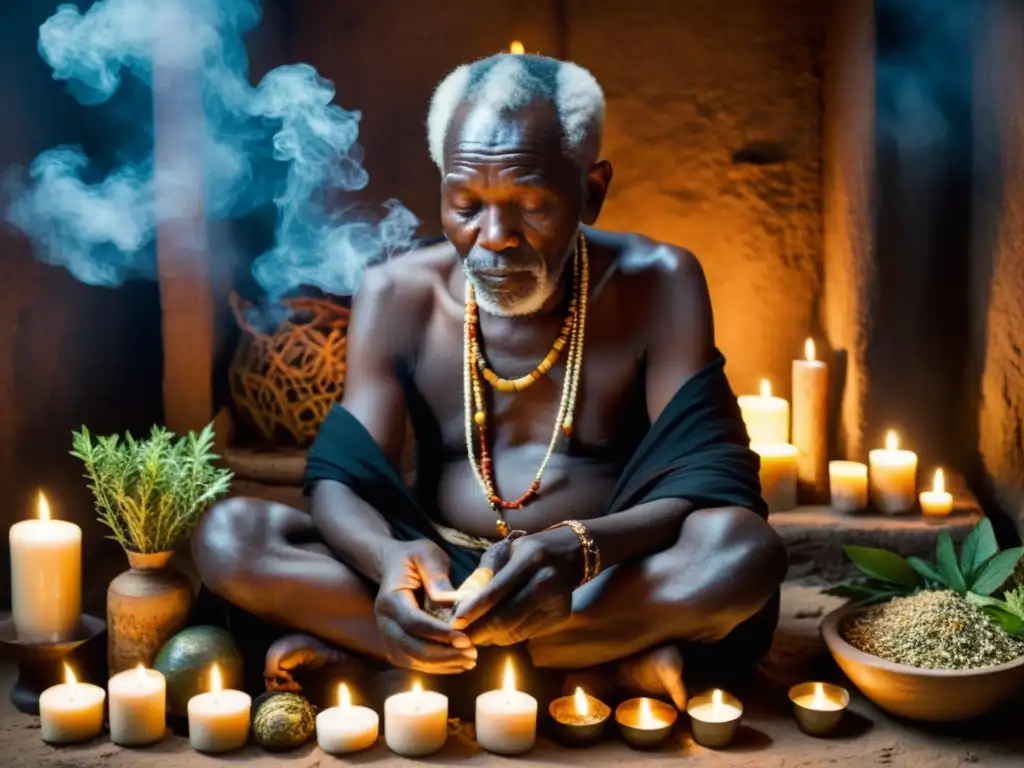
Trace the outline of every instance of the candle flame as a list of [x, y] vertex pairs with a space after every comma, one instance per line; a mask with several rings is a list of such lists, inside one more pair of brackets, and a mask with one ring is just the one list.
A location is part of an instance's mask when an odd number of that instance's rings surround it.
[[712, 693], [712, 707], [717, 709], [723, 706], [723, 691], [719, 689], [715, 689]]
[[933, 484], [933, 491], [936, 493], [942, 493], [945, 491], [944, 474], [943, 469], [939, 468], [935, 470]]
[[64, 663], [64, 678], [65, 684], [70, 685], [74, 685], [77, 683], [77, 679], [69, 665], [66, 663]]
[[525, 48], [522, 42], [517, 40], [511, 42], [509, 49], [509, 53], [516, 55], [521, 55], [525, 53]]
[[502, 689], [505, 691], [516, 691], [515, 680], [515, 674], [511, 659], [507, 659], [505, 667], [503, 677]]
[[339, 707], [344, 710], [350, 709], [352, 705], [351, 695], [345, 683], [341, 683], [339, 687], [339, 696], [338, 694]]
[[805, 342], [804, 349], [805, 357], [807, 361], [816, 361], [815, 352], [816, 352], [814, 340], [811, 338], [807, 338]]
[[770, 398], [772, 395], [771, 385], [769, 380], [767, 378], [763, 378], [760, 383], [760, 396], [763, 398]]
[[898, 435], [894, 430], [889, 430], [887, 434], [885, 444], [886, 450], [893, 451], [897, 450], [899, 446]]
[[223, 688], [223, 683], [221, 673], [217, 664], [215, 662], [211, 668], [209, 675], [209, 688], [210, 692], [220, 692]]
[[590, 704], [584, 692], [581, 687], [576, 687], [574, 694], [574, 706], [576, 714], [580, 716], [586, 716], [590, 714]]
[[412, 691], [414, 693], [423, 693], [423, 688], [421, 682], [417, 680], [413, 682]]
[[822, 683], [815, 683], [813, 696], [811, 703], [811, 708], [818, 709], [822, 709], [826, 707], [828, 703]]
[[654, 728], [658, 726], [658, 722], [655, 717], [652, 709], [650, 699], [646, 698], [641, 698], [639, 703], [638, 712], [638, 727], [645, 729]]
[[38, 513], [38, 519], [46, 521], [51, 520], [51, 511], [47, 499], [41, 490], [38, 495], [38, 501], [37, 505]]

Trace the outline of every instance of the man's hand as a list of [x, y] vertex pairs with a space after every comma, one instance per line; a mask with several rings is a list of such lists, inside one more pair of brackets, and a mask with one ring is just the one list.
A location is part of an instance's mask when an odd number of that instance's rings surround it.
[[477, 652], [468, 636], [429, 614], [418, 604], [415, 592], [422, 588], [433, 603], [442, 605], [454, 602], [454, 591], [449, 576], [450, 561], [446, 553], [432, 541], [398, 542], [387, 553], [374, 609], [389, 660], [397, 666], [431, 674], [456, 674], [473, 668], [476, 663]]
[[453, 617], [452, 625], [456, 630], [468, 629], [469, 636], [475, 645], [492, 645], [507, 646], [521, 643], [544, 631], [554, 628], [571, 615], [572, 593], [583, 575], [583, 557], [578, 536], [569, 528], [558, 528], [518, 538], [511, 545], [511, 554], [489, 583], [474, 595], [459, 603]]

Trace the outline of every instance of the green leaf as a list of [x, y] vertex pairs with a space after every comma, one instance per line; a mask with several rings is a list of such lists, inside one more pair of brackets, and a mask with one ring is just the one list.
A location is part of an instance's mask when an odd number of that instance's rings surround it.
[[1017, 547], [1002, 551], [987, 562], [972, 584], [972, 591], [980, 595], [990, 595], [1003, 585], [1015, 569], [1018, 562], [1024, 554], [1024, 547]]
[[967, 585], [958, 565], [952, 539], [948, 531], [942, 530], [938, 536], [936, 548], [936, 560], [938, 571], [942, 576], [944, 584], [950, 589], [960, 594], [965, 594], [967, 590]]
[[1024, 634], [1024, 620], [1012, 613], [1001, 608], [992, 606], [983, 608], [983, 612], [996, 623], [1006, 632], [1011, 635], [1019, 636]]
[[844, 545], [843, 550], [855, 565], [868, 576], [908, 588], [915, 588], [920, 585], [920, 578], [904, 558], [888, 550], [852, 545]]
[[962, 544], [960, 556], [960, 569], [968, 583], [979, 574], [985, 563], [998, 553], [999, 549], [992, 524], [988, 518], [984, 518], [975, 526], [964, 540]]
[[907, 557], [907, 562], [915, 571], [927, 581], [943, 586], [948, 586], [942, 576], [931, 563], [916, 557]]
[[883, 601], [898, 596], [908, 595], [912, 590], [894, 585], [892, 583], [874, 580], [865, 581], [845, 582], [823, 590], [824, 594], [848, 598], [858, 605], [868, 605]]

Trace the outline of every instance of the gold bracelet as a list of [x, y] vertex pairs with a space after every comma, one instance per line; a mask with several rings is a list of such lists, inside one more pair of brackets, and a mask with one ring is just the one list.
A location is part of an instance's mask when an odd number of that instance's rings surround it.
[[570, 528], [578, 536], [583, 553], [584, 575], [578, 586], [582, 586], [596, 577], [601, 571], [600, 551], [588, 528], [578, 520], [567, 520], [549, 527], [548, 530], [564, 527]]

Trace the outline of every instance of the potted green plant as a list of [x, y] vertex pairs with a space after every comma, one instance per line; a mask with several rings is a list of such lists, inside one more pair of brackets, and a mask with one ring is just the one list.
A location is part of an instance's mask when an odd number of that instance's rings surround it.
[[186, 539], [209, 506], [228, 492], [233, 474], [216, 463], [219, 458], [213, 451], [214, 431], [211, 423], [200, 432], [178, 437], [162, 426], [154, 426], [147, 438], [139, 440], [127, 435], [92, 436], [85, 427], [73, 434], [73, 455], [82, 461], [96, 505], [99, 521], [110, 529], [109, 537], [117, 541], [127, 554], [130, 568], [110, 582], [107, 601], [108, 659], [111, 674], [142, 664], [150, 666], [162, 645], [186, 624], [193, 600], [192, 586], [189, 578], [169, 565], [176, 548]]

